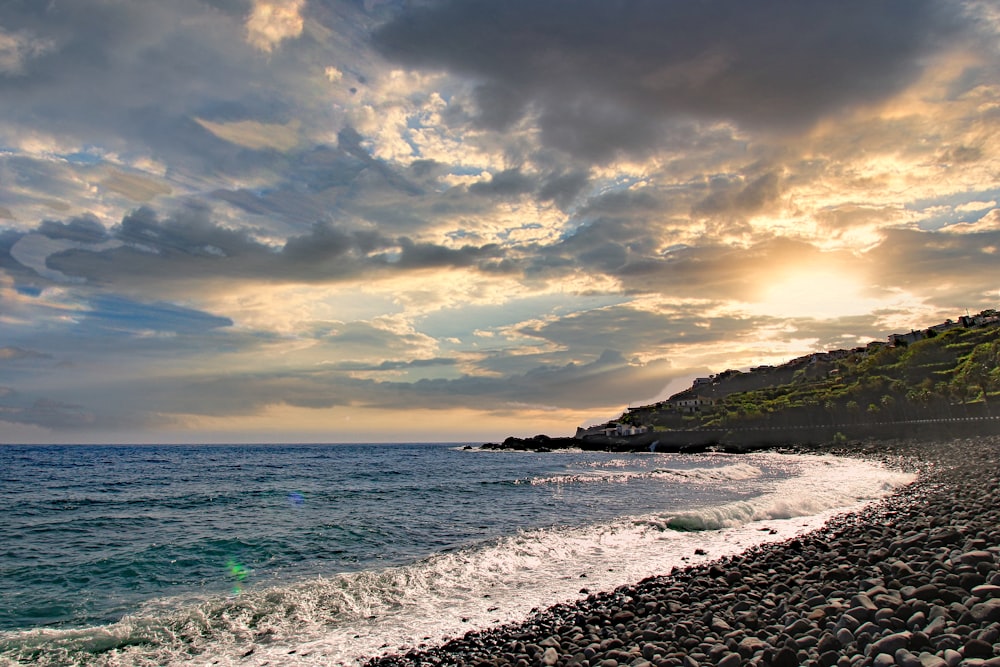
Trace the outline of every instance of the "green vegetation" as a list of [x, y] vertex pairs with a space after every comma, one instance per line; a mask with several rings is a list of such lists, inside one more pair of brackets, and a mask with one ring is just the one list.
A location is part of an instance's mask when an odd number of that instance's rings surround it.
[[[812, 355], [779, 366], [747, 372], [729, 371], [714, 377], [712, 383], [683, 392], [662, 403], [630, 409], [620, 420], [658, 430], [686, 429], [704, 427], [726, 429], [770, 427], [831, 427], [931, 419], [1000, 415], [1000, 326], [956, 327], [940, 333], [928, 329], [927, 337], [911, 344], [875, 345], [850, 351]], [[710, 399], [714, 404], [691, 409], [679, 406], [679, 399], [698, 396]]]

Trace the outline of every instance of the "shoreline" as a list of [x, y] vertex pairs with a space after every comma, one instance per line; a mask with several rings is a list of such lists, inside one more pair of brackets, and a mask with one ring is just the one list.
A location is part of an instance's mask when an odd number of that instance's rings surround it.
[[847, 666], [956, 667], [1000, 667], [1000, 436], [933, 442], [893, 441], [807, 447], [809, 451], [878, 461], [891, 467], [919, 473], [917, 480], [855, 514], [840, 515], [816, 531], [788, 541], [755, 547], [737, 556], [672, 571], [613, 591], [593, 594], [576, 603], [551, 607], [517, 624], [468, 633], [438, 647], [369, 659], [369, 667], [401, 667], [405, 665], [554, 665], [692, 667], [702, 665], [791, 667], [795, 665]]

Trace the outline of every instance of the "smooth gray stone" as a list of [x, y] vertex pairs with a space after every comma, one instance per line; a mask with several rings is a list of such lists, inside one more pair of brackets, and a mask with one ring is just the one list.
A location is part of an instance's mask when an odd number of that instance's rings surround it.
[[993, 622], [1000, 621], [1000, 598], [995, 598], [974, 605], [968, 612], [977, 623]]
[[921, 664], [920, 658], [909, 651], [905, 649], [899, 649], [894, 655], [894, 659], [896, 667], [922, 667]]
[[994, 557], [991, 552], [983, 550], [976, 550], [961, 554], [958, 558], [959, 562], [965, 564], [974, 565], [982, 562], [986, 562], [990, 563], [994, 562]]
[[989, 658], [993, 657], [993, 646], [989, 643], [980, 639], [970, 639], [964, 646], [962, 652], [966, 658]]
[[842, 647], [846, 647], [853, 643], [855, 640], [854, 634], [847, 628], [840, 628], [836, 633], [835, 637]]
[[981, 585], [974, 587], [971, 592], [974, 595], [979, 598], [993, 598], [1000, 597], [1000, 586], [996, 586], [992, 584], [981, 584]]
[[961, 662], [963, 658], [962, 654], [957, 651], [950, 649], [946, 649], [943, 653], [944, 659], [949, 666], [950, 667], [955, 667]]
[[943, 659], [931, 653], [924, 652], [919, 655], [919, 660], [921, 667], [948, 667], [948, 663]]
[[907, 647], [911, 636], [910, 632], [903, 632], [888, 635], [874, 642], [869, 646], [868, 655], [876, 655], [883, 654], [895, 655], [896, 651]]
[[717, 667], [739, 667], [742, 661], [741, 656], [737, 653], [729, 653], [717, 662]]

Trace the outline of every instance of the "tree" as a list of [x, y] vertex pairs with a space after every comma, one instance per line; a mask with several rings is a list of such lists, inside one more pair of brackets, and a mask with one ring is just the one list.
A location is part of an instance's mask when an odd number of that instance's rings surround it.
[[1000, 340], [987, 343], [982, 343], [973, 348], [972, 352], [958, 368], [955, 377], [955, 382], [962, 394], [967, 395], [970, 388], [975, 387], [981, 392], [985, 407], [989, 415], [988, 393], [1000, 385]]

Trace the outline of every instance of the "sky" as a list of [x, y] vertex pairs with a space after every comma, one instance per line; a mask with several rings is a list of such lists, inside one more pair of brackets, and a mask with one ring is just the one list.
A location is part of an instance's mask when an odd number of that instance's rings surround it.
[[509, 435], [565, 434], [688, 387], [695, 376], [783, 361], [815, 351], [847, 348], [1000, 304], [1000, 5], [992, 0], [170, 0], [0, 0], [0, 443], [76, 443], [498, 441]]

